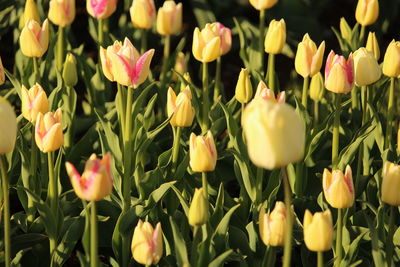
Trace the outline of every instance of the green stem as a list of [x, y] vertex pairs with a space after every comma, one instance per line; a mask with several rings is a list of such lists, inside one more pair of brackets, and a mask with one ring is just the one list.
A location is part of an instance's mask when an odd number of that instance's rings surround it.
[[161, 83], [164, 84], [165, 84], [166, 75], [168, 71], [168, 63], [170, 52], [170, 41], [171, 37], [170, 35], [166, 35], [164, 38], [164, 50], [162, 66], [160, 78]]
[[323, 251], [319, 251], [317, 255], [318, 255], [318, 265], [316, 266], [320, 267], [324, 267]]
[[387, 263], [388, 267], [391, 267], [392, 260], [393, 254], [393, 249], [394, 245], [393, 242], [393, 238], [395, 231], [395, 214], [397, 207], [393, 206], [390, 206], [390, 211], [389, 226], [387, 240], [387, 249], [386, 253], [387, 257]]
[[176, 170], [179, 154], [180, 142], [182, 127], [178, 127], [180, 126], [176, 127], [176, 131], [174, 133], [174, 140], [172, 152], [172, 173], [174, 174]]
[[122, 110], [120, 114], [118, 114], [120, 119], [121, 137], [122, 135], [123, 140], [125, 140], [124, 137], [125, 132], [126, 114], [126, 103], [124, 103], [125, 98], [126, 99], [125, 95], [125, 91], [123, 87], [123, 86], [118, 83], [117, 82], [118, 94], [118, 101], [122, 106]]
[[395, 78], [392, 77], [390, 80], [389, 94], [388, 105], [387, 125], [386, 129], [385, 142], [385, 149], [390, 148], [391, 148], [390, 143], [391, 145], [392, 130], [394, 111], [394, 96], [395, 82]]
[[98, 265], [98, 238], [97, 221], [96, 202], [92, 200], [91, 204], [90, 227], [90, 266], [93, 267], [97, 267]]
[[5, 157], [2, 155], [0, 155], [0, 164], [3, 194], [3, 204], [4, 226], [4, 240], [5, 256], [4, 254], [5, 260], [5, 265], [6, 267], [10, 267], [11, 263], [11, 246], [10, 237], [11, 233], [10, 220], [10, 214], [9, 191], [9, 186], [7, 173], [6, 168]]
[[104, 42], [104, 19], [98, 19], [98, 42], [99, 46], [102, 46]]
[[365, 33], [365, 26], [361, 26], [360, 35], [359, 34], [359, 39], [361, 43], [360, 42], [360, 47], [364, 46], [364, 42], [363, 44]]
[[286, 209], [286, 215], [287, 213], [286, 221], [285, 242], [284, 244], [283, 267], [290, 267], [291, 265], [291, 254], [292, 246], [291, 248], [292, 239], [293, 225], [292, 202], [292, 194], [290, 186], [288, 179], [288, 176], [286, 166], [281, 168], [282, 178], [283, 178], [284, 190], [284, 198]]
[[141, 47], [140, 49], [142, 55], [147, 49], [147, 31], [146, 29], [142, 29], [141, 34]]
[[[360, 181], [361, 171], [363, 163], [364, 146], [363, 143], [360, 145], [359, 150], [357, 162], [357, 169], [355, 185], [356, 185], [356, 190], [358, 189]], [[361, 127], [365, 125], [367, 118], [367, 86], [362, 86], [361, 88], [361, 92], [362, 112], [362, 122]]]
[[40, 81], [40, 75], [38, 65], [38, 58], [34, 57], [32, 57], [34, 70], [34, 76], [35, 78], [34, 83], [39, 83]]
[[352, 110], [353, 111], [357, 109], [359, 109], [358, 91], [358, 87], [354, 86], [353, 87], [351, 91]]
[[[52, 212], [54, 216], [56, 222], [58, 222], [58, 185], [54, 172], [54, 165], [52, 152], [48, 152], [47, 154], [48, 162], [48, 173], [49, 177], [48, 194], [48, 201], [50, 204], [50, 209]], [[56, 249], [57, 243], [57, 224], [56, 226], [56, 231], [55, 236], [49, 236], [50, 244], [50, 258], [51, 258]]]
[[263, 169], [259, 167], [257, 167], [256, 178], [256, 189], [257, 187], [256, 196], [256, 205], [260, 204], [262, 201], [262, 195], [263, 177]]
[[307, 110], [308, 91], [309, 87], [309, 82], [310, 78], [308, 76], [306, 77], [305, 77], [303, 82], [302, 99], [302, 103], [303, 107]]
[[259, 32], [259, 41], [258, 45], [259, 51], [259, 56], [261, 60], [261, 67], [260, 71], [261, 75], [263, 75], [264, 67], [264, 41], [265, 23], [265, 10], [263, 9], [264, 10], [260, 10]]
[[268, 77], [268, 85], [269, 89], [271, 89], [276, 95], [277, 93], [275, 90], [275, 55], [273, 54], [269, 54], [268, 57], [268, 69], [267, 73]]
[[57, 68], [61, 73], [63, 67], [65, 50], [64, 37], [64, 27], [59, 26], [58, 33], [57, 49], [57, 53], [56, 64]]
[[337, 226], [336, 232], [337, 230], [336, 246], [335, 253], [336, 251], [335, 266], [338, 267], [339, 267], [342, 259], [342, 241], [343, 223], [343, 213], [342, 209], [338, 209]]
[[318, 125], [319, 117], [319, 101], [314, 101], [314, 128]]
[[202, 123], [202, 133], [206, 133], [209, 128], [209, 119], [208, 114], [209, 116], [210, 101], [209, 97], [208, 78], [208, 66], [206, 62], [203, 62], [203, 71], [202, 75], [203, 91], [203, 109], [202, 116], [203, 114]]
[[64, 144], [64, 148], [68, 148], [71, 146], [72, 142], [72, 136], [73, 130], [72, 132], [73, 125], [72, 121], [73, 121], [74, 114], [73, 113], [73, 104], [71, 103], [71, 99], [72, 91], [74, 90], [72, 87], [66, 86], [66, 96], [64, 99], [67, 112], [68, 111], [66, 115], [69, 117], [68, 120], [70, 124], [68, 125], [67, 130], [65, 133]]
[[203, 190], [208, 200], [208, 189], [207, 174], [206, 172], [202, 172], [202, 184]]
[[335, 104], [336, 108], [334, 118], [333, 132], [332, 147], [332, 168], [333, 170], [337, 168], [338, 161], [339, 143], [339, 138], [340, 120], [341, 100], [341, 94], [336, 94], [335, 97]]
[[217, 58], [216, 67], [215, 86], [214, 87], [214, 95], [213, 100], [214, 98], [214, 102], [217, 102], [219, 97], [220, 96], [222, 91], [221, 84], [221, 57], [219, 57]]
[[276, 256], [276, 251], [275, 247], [271, 246], [267, 246], [263, 259], [261, 266], [265, 266], [269, 267], [271, 266], [275, 266]]
[[[36, 184], [36, 179], [37, 159], [37, 151], [38, 151], [35, 140], [35, 127], [32, 123], [31, 144], [31, 150], [29, 170], [30, 176], [31, 181], [28, 181], [28, 185], [35, 184]], [[28, 194], [28, 215], [27, 219], [29, 222], [33, 222], [35, 215], [35, 210], [33, 201], [32, 197]], [[34, 189], [33, 191], [30, 185], [29, 189], [36, 193], [39, 193]]]

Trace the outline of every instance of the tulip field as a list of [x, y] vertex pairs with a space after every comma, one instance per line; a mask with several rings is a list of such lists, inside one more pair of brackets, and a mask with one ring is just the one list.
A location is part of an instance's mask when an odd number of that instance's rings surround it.
[[308, 1], [288, 0], [86, 0], [0, 0], [0, 213], [0, 266], [198, 266], [255, 266], [324, 266], [345, 267], [366, 266], [391, 267], [400, 266], [400, 146], [399, 109], [400, 45], [399, 36], [400, 2], [396, 0], [312, 0]]

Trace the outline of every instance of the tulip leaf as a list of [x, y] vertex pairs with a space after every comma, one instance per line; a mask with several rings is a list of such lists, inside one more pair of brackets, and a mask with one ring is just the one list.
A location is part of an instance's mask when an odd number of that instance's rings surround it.
[[215, 247], [219, 248], [223, 246], [226, 239], [228, 230], [229, 223], [232, 216], [236, 209], [239, 208], [240, 204], [237, 204], [228, 211], [222, 219], [215, 230], [211, 238], [215, 243]]
[[20, 99], [22, 99], [21, 92], [21, 85], [18, 79], [11, 73], [6, 69], [4, 67], [4, 71], [7, 77], [10, 81], [13, 86], [16, 90]]
[[50, 111], [54, 111], [58, 108], [62, 95], [60, 92], [62, 89], [62, 85], [63, 83], [61, 74], [57, 72], [57, 87], [52, 90], [48, 98], [49, 103], [49, 107]]
[[145, 206], [147, 209], [151, 209], [157, 203], [161, 200], [164, 195], [168, 192], [172, 185], [173, 185], [177, 182], [175, 181], [171, 181], [173, 182], [168, 182], [163, 184], [151, 193], [147, 201]]
[[216, 21], [216, 18], [212, 11], [211, 7], [209, 5], [206, 0], [193, 0], [191, 2], [193, 10], [193, 14], [194, 13], [199, 26], [202, 28], [208, 23], [212, 23]]
[[216, 225], [217, 227], [217, 223], [220, 222], [223, 216], [224, 209], [223, 211], [224, 205], [224, 190], [223, 183], [220, 183], [220, 184], [216, 201], [215, 205], [214, 212], [210, 218], [210, 224], [215, 227]]
[[239, 53], [241, 58], [244, 63], [245, 67], [250, 69], [249, 66], [249, 56], [248, 56], [246, 48], [247, 44], [245, 35], [242, 27], [238, 20], [234, 17], [233, 19], [238, 32], [240, 44], [240, 53]]
[[378, 113], [374, 107], [374, 106], [369, 103], [368, 104], [369, 110], [371, 111], [373, 119], [373, 123], [376, 127], [374, 132], [375, 134], [375, 140], [381, 154], [383, 153], [384, 149], [384, 137], [381, 120]]
[[146, 99], [148, 94], [156, 83], [155, 82], [151, 82], [150, 84], [146, 86], [143, 90], [140, 90], [140, 94], [136, 97], [132, 107], [132, 118], [136, 118], [138, 113], [139, 113], [145, 104], [146, 103], [148, 103], [144, 100]]
[[212, 262], [210, 262], [208, 266], [211, 267], [216, 267], [223, 266], [226, 260], [234, 251], [231, 249], [229, 249], [215, 258]]
[[171, 185], [172, 190], [174, 191], [179, 200], [183, 210], [187, 218], [189, 215], [189, 206], [188, 202], [184, 199], [181, 192], [173, 185]]
[[169, 219], [173, 234], [174, 245], [175, 249], [177, 262], [178, 266], [184, 266], [189, 264], [188, 256], [187, 252], [186, 243], [182, 235], [180, 230], [177, 226], [172, 217], [169, 217]]

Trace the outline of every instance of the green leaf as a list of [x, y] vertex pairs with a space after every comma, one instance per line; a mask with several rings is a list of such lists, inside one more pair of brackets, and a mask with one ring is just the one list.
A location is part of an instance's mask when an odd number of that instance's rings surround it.
[[195, 15], [197, 22], [201, 29], [208, 23], [212, 23], [216, 21], [216, 18], [212, 11], [211, 7], [208, 4], [206, 0], [192, 0], [191, 2], [193, 10], [193, 12]]
[[231, 249], [226, 251], [217, 257], [211, 262], [210, 262], [208, 266], [211, 267], [216, 267], [223, 266], [225, 262], [225, 261], [233, 252], [233, 250]]
[[229, 223], [232, 216], [235, 211], [240, 205], [241, 204], [237, 204], [228, 211], [222, 219], [218, 225], [211, 238], [212, 241], [213, 239], [215, 243], [215, 247], [220, 248], [224, 246], [224, 242], [225, 238], [227, 235]]
[[174, 242], [176, 257], [178, 266], [184, 266], [189, 264], [187, 251], [186, 244], [186, 243], [182, 236], [181, 232], [175, 223], [172, 217], [169, 217], [169, 219], [173, 233]]
[[168, 191], [171, 187], [173, 185], [177, 182], [175, 181], [171, 181], [173, 182], [168, 182], [163, 184], [158, 188], [151, 193], [148, 200], [146, 202], [145, 208], [150, 208], [154, 207], [155, 204], [159, 202], [162, 198]]

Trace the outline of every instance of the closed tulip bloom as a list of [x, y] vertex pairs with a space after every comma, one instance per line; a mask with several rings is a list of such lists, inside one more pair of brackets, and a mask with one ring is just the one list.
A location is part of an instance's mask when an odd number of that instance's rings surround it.
[[113, 186], [113, 180], [111, 174], [110, 157], [110, 153], [108, 153], [101, 159], [97, 158], [96, 154], [92, 154], [85, 164], [84, 171], [81, 176], [74, 166], [70, 163], [66, 161], [66, 169], [72, 185], [75, 192], [78, 197], [84, 200], [89, 201], [98, 201], [111, 194]]
[[121, 42], [116, 40], [113, 45], [109, 46], [105, 49], [102, 47], [100, 47], [100, 59], [102, 67], [103, 73], [106, 77], [108, 79], [113, 82], [115, 81], [111, 66], [112, 66], [111, 57], [112, 53], [117, 53], [121, 50], [122, 44]]
[[154, 0], [133, 0], [132, 5], [130, 8], [130, 15], [133, 26], [133, 27], [143, 29], [150, 29], [153, 25], [156, 18], [156, 12], [155, 7]]
[[41, 27], [37, 21], [30, 19], [25, 25], [21, 33], [20, 38], [20, 43], [21, 51], [25, 56], [30, 57], [42, 57], [45, 52], [47, 51], [49, 42], [49, 35], [48, 20], [46, 19]]
[[310, 251], [320, 252], [329, 250], [332, 247], [333, 233], [332, 217], [329, 209], [323, 212], [316, 212], [313, 216], [309, 210], [306, 209], [303, 222], [304, 240], [307, 247]]
[[24, 26], [29, 19], [30, 19], [34, 20], [39, 23], [40, 23], [40, 18], [35, 1], [33, 0], [28, 0], [25, 2], [24, 15], [24, 24], [23, 22]]
[[224, 55], [230, 51], [232, 44], [231, 30], [222, 24], [218, 22], [214, 24], [217, 24], [219, 37], [220, 37], [220, 56]]
[[238, 79], [235, 91], [235, 96], [236, 100], [243, 104], [249, 102], [252, 97], [253, 93], [252, 85], [251, 82], [249, 74], [246, 68], [242, 68]]
[[13, 107], [9, 103], [9, 102], [2, 97], [0, 97], [0, 125], [2, 126], [2, 130], [0, 132], [0, 154], [6, 154], [12, 152], [15, 146], [16, 139], [17, 133], [17, 122], [15, 113]]
[[[184, 75], [187, 71], [186, 55], [182, 52], [179, 52], [176, 57], [174, 68], [174, 70], [178, 73], [182, 75]], [[177, 77], [174, 73], [174, 79], [177, 80]]]
[[308, 34], [305, 34], [302, 41], [298, 45], [297, 51], [295, 59], [295, 66], [296, 72], [305, 78], [308, 77], [313, 76], [320, 71], [322, 64], [323, 57], [325, 49], [325, 42], [323, 41], [317, 49], [316, 45], [310, 38]]
[[208, 221], [209, 217], [209, 205], [207, 197], [204, 188], [197, 189], [196, 187], [195, 191], [189, 210], [189, 224], [192, 226], [200, 226], [204, 224]]
[[157, 32], [162, 35], [174, 35], [179, 34], [182, 30], [182, 3], [176, 4], [173, 0], [164, 1], [163, 6], [159, 8], [157, 15]]
[[142, 222], [140, 219], [137, 225], [134, 230], [133, 237], [131, 245], [131, 249], [133, 257], [138, 263], [148, 266], [157, 264], [161, 258], [163, 253], [163, 245], [161, 224], [158, 222], [154, 230], [152, 226], [149, 222]]
[[260, 81], [257, 87], [257, 89], [254, 98], [261, 98], [261, 99], [273, 101], [279, 103], [285, 103], [286, 97], [286, 95], [285, 91], [282, 91], [278, 93], [276, 97], [275, 98], [275, 94], [272, 89], [267, 88], [266, 84], [262, 81]]
[[77, 65], [76, 60], [74, 55], [70, 53], [68, 53], [65, 61], [62, 75], [65, 85], [69, 87], [73, 87], [77, 84], [78, 80], [77, 69]]
[[46, 93], [40, 85], [37, 82], [36, 84], [29, 89], [29, 90], [23, 85], [21, 89], [22, 111], [23, 117], [34, 124], [35, 124], [39, 113], [46, 114], [49, 110], [49, 104], [48, 99]]
[[353, 183], [352, 170], [348, 164], [345, 171], [345, 175], [341, 170], [335, 170], [331, 173], [328, 169], [324, 169], [323, 176], [323, 188], [325, 197], [328, 203], [333, 207], [338, 209], [345, 208], [353, 207], [355, 195]]
[[375, 59], [378, 60], [379, 60], [380, 55], [380, 51], [378, 42], [376, 36], [374, 32], [369, 32], [369, 33], [366, 45], [366, 49], [374, 54]]
[[0, 85], [4, 84], [5, 82], [5, 72], [2, 62], [1, 57], [0, 60]]
[[93, 17], [97, 19], [106, 19], [109, 17], [116, 11], [117, 5], [118, 0], [86, 0], [87, 5], [86, 5], [88, 13]]
[[296, 162], [302, 159], [304, 154], [305, 138], [305, 128], [304, 123], [300, 116], [296, 113], [295, 109], [286, 103], [277, 103], [273, 101], [265, 101], [256, 97], [245, 109], [242, 118], [242, 124], [247, 146], [248, 153], [251, 160], [256, 166], [265, 168], [270, 170]]
[[400, 196], [399, 192], [400, 188], [400, 166], [391, 162], [386, 161], [383, 167], [382, 173], [381, 196], [382, 201], [390, 205], [395, 206], [400, 206]]
[[325, 70], [325, 85], [326, 89], [335, 93], [348, 93], [352, 88], [354, 80], [353, 57], [351, 53], [347, 61], [343, 56], [336, 55], [332, 50], [327, 59]]
[[167, 109], [168, 117], [172, 116], [170, 123], [172, 126], [183, 127], [188, 127], [192, 125], [195, 114], [195, 111], [193, 107], [191, 102], [192, 96], [189, 86], [188, 86], [176, 96], [174, 90], [170, 87], [167, 94]]
[[266, 214], [264, 208], [261, 209], [259, 216], [259, 230], [261, 238], [263, 242], [266, 246], [283, 246], [285, 237], [286, 227], [286, 210], [285, 205], [282, 201], [277, 201], [273, 210], [270, 214]]
[[192, 51], [194, 56], [198, 61], [205, 62], [211, 62], [215, 60], [220, 56], [220, 52], [221, 40], [219, 36], [218, 26], [215, 24], [206, 24], [205, 29], [201, 30], [197, 27], [195, 28], [193, 36], [193, 40]]
[[280, 21], [273, 20], [270, 22], [268, 30], [266, 35], [264, 44], [265, 52], [271, 54], [277, 54], [281, 53], [286, 41], [286, 26], [285, 22], [282, 18]]
[[340, 30], [342, 38], [350, 42], [352, 37], [352, 31], [345, 18], [343, 16], [340, 20]]
[[63, 144], [63, 139], [62, 124], [61, 126], [62, 120], [62, 112], [60, 108], [53, 113], [48, 111], [46, 114], [38, 113], [36, 121], [35, 130], [35, 138], [36, 144], [41, 151], [45, 153], [54, 151], [60, 148]]
[[358, 86], [362, 86], [369, 85], [377, 81], [381, 76], [381, 70], [377, 61], [374, 56], [372, 52], [369, 51], [365, 48], [360, 48], [354, 52], [353, 56], [354, 62], [354, 70], [355, 84]]
[[372, 24], [377, 20], [379, 13], [379, 5], [378, 0], [359, 0], [356, 9], [355, 17], [356, 17], [357, 22], [363, 26], [367, 26]]
[[205, 172], [212, 171], [215, 169], [217, 158], [217, 151], [215, 146], [214, 139], [210, 131], [208, 131], [205, 137], [201, 136], [197, 136], [193, 133], [191, 133], [190, 138], [190, 147], [189, 151], [190, 157], [190, 166], [194, 172]]
[[278, 0], [249, 0], [250, 3], [255, 9], [260, 10], [268, 9], [272, 7], [276, 4]]
[[310, 90], [309, 95], [310, 93], [310, 98], [314, 101], [321, 101], [323, 97], [324, 93], [324, 82], [322, 74], [319, 72], [311, 78], [310, 86]]
[[400, 75], [400, 42], [393, 40], [388, 46], [384, 56], [383, 67], [382, 72], [383, 70], [383, 74], [389, 77], [396, 78]]
[[70, 25], [73, 21], [74, 20], [76, 11], [75, 10], [75, 0], [51, 0], [49, 4], [49, 10], [48, 17], [51, 22], [61, 27], [65, 27]]

